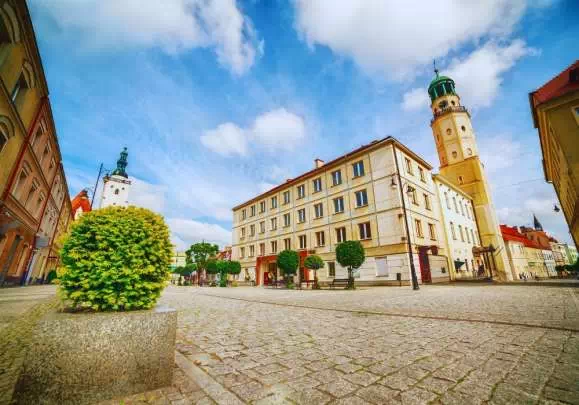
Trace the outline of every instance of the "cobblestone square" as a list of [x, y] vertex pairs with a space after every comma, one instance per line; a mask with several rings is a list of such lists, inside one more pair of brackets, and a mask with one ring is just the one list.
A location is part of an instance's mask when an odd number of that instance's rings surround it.
[[162, 303], [179, 309], [177, 368], [174, 387], [160, 391], [150, 397], [141, 395], [125, 399], [124, 403], [162, 403], [351, 404], [508, 404], [521, 403], [540, 404], [579, 403], [579, 344], [578, 289], [534, 286], [423, 286], [418, 293], [405, 288], [371, 288], [354, 291], [300, 291], [251, 288], [216, 288], [170, 287], [163, 296]]

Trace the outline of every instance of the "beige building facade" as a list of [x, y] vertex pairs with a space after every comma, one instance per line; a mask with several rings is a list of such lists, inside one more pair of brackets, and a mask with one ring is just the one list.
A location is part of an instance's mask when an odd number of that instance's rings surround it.
[[[327, 265], [317, 273], [321, 283], [347, 275], [335, 260], [335, 248], [338, 243], [348, 240], [360, 240], [365, 249], [367, 259], [355, 275], [357, 284], [408, 284], [411, 278], [405, 222], [405, 214], [408, 220], [412, 250], [418, 278], [422, 282], [448, 281], [449, 277], [449, 264], [446, 248], [445, 232], [441, 221], [436, 186], [432, 178], [430, 165], [395, 139], [390, 137], [371, 143], [327, 163], [317, 160], [314, 169], [242, 204], [233, 209], [233, 260], [241, 261], [242, 271], [240, 279], [250, 279], [257, 285], [269, 284], [277, 275], [275, 263], [277, 253], [285, 249], [298, 250], [302, 258], [313, 253], [321, 256]], [[313, 279], [313, 273], [301, 268], [300, 280]], [[405, 199], [406, 211], [402, 209], [401, 197]]]

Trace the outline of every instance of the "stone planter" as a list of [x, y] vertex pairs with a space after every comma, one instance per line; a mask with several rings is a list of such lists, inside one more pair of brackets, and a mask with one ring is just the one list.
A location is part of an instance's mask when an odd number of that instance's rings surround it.
[[38, 323], [14, 395], [17, 404], [88, 404], [159, 388], [171, 385], [173, 372], [177, 316], [176, 310], [165, 308], [156, 308], [149, 311], [142, 311], [111, 313], [80, 313], [74, 314], [51, 312]]

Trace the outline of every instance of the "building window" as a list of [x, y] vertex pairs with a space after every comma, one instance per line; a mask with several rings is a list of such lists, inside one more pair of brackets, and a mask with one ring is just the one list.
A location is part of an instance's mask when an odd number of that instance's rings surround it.
[[414, 205], [418, 205], [416, 191], [416, 189], [413, 189], [412, 192], [411, 196], [411, 200]]
[[453, 197], [453, 202], [455, 211], [458, 215], [459, 212], [457, 202], [455, 197]]
[[322, 182], [321, 178], [318, 178], [313, 180], [313, 186], [314, 192], [320, 192], [322, 189]]
[[119, 188], [115, 189], [114, 194], [117, 195], [119, 194], [119, 189], [117, 189]]
[[413, 175], [412, 165], [410, 159], [406, 158], [405, 159], [406, 170], [408, 174]]
[[14, 196], [18, 199], [21, 197], [23, 188], [24, 187], [29, 176], [30, 170], [28, 165], [25, 161], [24, 164], [21, 170], [19, 177], [14, 186], [13, 191]]
[[461, 215], [465, 216], [464, 208], [462, 200], [459, 205], [460, 205], [460, 207]]
[[246, 234], [246, 229], [247, 228], [243, 227], [241, 229], [241, 238], [244, 238]]
[[300, 223], [304, 223], [306, 220], [306, 211], [303, 207], [302, 209], [298, 210], [298, 222]]
[[272, 254], [276, 254], [277, 252], [277, 241], [272, 241], [270, 242], [271, 248], [271, 252]]
[[265, 201], [261, 201], [260, 204], [260, 213], [264, 213], [266, 209], [266, 203]]
[[458, 183], [462, 185], [463, 183], [464, 185], [464, 180], [463, 176], [458, 176]]
[[470, 238], [469, 231], [467, 227], [465, 227], [465, 231], [466, 235], [467, 243], [470, 243]]
[[31, 141], [31, 146], [34, 148], [37, 143], [41, 137], [43, 133], [42, 127], [39, 127], [37, 131], [35, 133]]
[[256, 206], [254, 205], [250, 207], [250, 216], [252, 217], [256, 215]]
[[453, 158], [457, 158], [458, 155], [456, 151], [452, 151], [452, 153], [451, 153]]
[[253, 224], [251, 225], [250, 226], [250, 235], [251, 237], [255, 236], [255, 225]]
[[426, 178], [425, 177], [423, 168], [419, 167], [418, 168], [420, 180], [423, 182], [426, 182]]
[[336, 237], [337, 243], [341, 243], [346, 241], [347, 240], [346, 235], [346, 228], [344, 227], [339, 227], [341, 228], [336, 228]]
[[307, 248], [306, 239], [306, 235], [299, 235], [298, 240], [299, 238], [299, 249], [305, 249]]
[[364, 240], [371, 239], [371, 231], [370, 222], [366, 222], [364, 223], [358, 224], [360, 237], [360, 240]]
[[289, 227], [290, 225], [290, 215], [291, 214], [287, 213], [286, 214], [285, 213], [283, 217], [284, 219], [284, 227]]
[[336, 186], [342, 184], [342, 180], [341, 171], [339, 170], [335, 170], [337, 171], [332, 172], [332, 182], [333, 186]]
[[323, 204], [321, 203], [319, 203], [314, 205], [315, 217], [315, 218], [319, 218], [323, 217]]
[[255, 247], [254, 245], [250, 245], [249, 250], [249, 257], [253, 257], [255, 254]]
[[353, 173], [354, 177], [358, 177], [366, 175], [365, 174], [364, 165], [363, 161], [358, 161], [352, 165], [353, 167]]
[[[53, 171], [51, 170], [55, 167], [56, 163], [54, 158], [52, 158], [49, 165], [49, 171]], [[1, 147], [0, 149], [1, 151]]]
[[266, 228], [265, 225], [265, 221], [261, 221], [260, 224], [260, 233], [265, 233]]
[[436, 236], [435, 225], [430, 223], [428, 224], [429, 230], [429, 236], [431, 240], [436, 240]]
[[34, 195], [38, 189], [39, 185], [35, 182], [37, 181], [33, 181], [30, 187], [29, 192], [24, 203], [24, 206], [27, 207], [29, 201], [33, 199]]
[[286, 238], [285, 240], [284, 238], [284, 249], [286, 250], [290, 250], [291, 248], [291, 240], [290, 238]]
[[245, 220], [247, 216], [246, 209], [243, 209], [242, 212], [242, 220]]
[[265, 254], [265, 243], [260, 243], [259, 246], [259, 254], [260, 256], [264, 256]]
[[461, 241], [463, 242], [465, 241], [463, 231], [462, 225], [458, 225], [459, 232]]
[[277, 208], [277, 196], [275, 196], [271, 198], [271, 209], [273, 209]]
[[335, 277], [335, 262], [328, 262], [328, 277]]
[[277, 217], [274, 217], [270, 219], [271, 225], [271, 230], [276, 230], [277, 228]]
[[319, 231], [321, 232], [316, 232], [316, 237], [317, 247], [321, 247], [325, 246], [325, 232], [323, 231]]
[[461, 129], [464, 133], [466, 131], [466, 127], [463, 125], [462, 124]]
[[290, 202], [290, 198], [291, 196], [290, 191], [285, 191], [283, 194], [284, 205], [285, 204], [289, 204]]
[[423, 235], [422, 224], [420, 220], [416, 219], [415, 220], [415, 228], [417, 237], [423, 238], [424, 237]]
[[424, 199], [425, 203], [425, 207], [427, 210], [431, 210], [430, 200], [428, 195], [427, 194], [423, 194]]
[[11, 98], [12, 102], [16, 104], [19, 95], [23, 94], [25, 90], [26, 90], [28, 86], [25, 79], [23, 74], [21, 73], [13, 89], [11, 94]]
[[369, 205], [368, 204], [368, 202], [367, 193], [365, 189], [363, 190], [358, 191], [355, 193], [356, 201], [356, 207], [361, 207]]
[[240, 258], [244, 258], [245, 256], [245, 249], [246, 248], [242, 247], [240, 249]]
[[334, 208], [334, 212], [337, 213], [335, 214], [344, 212], [344, 198], [342, 197], [338, 197], [333, 200]]
[[471, 228], [470, 230], [472, 243], [475, 244], [476, 244], [475, 239], [475, 237], [473, 229]]
[[450, 204], [450, 202], [449, 197], [447, 192], [445, 192], [444, 195], [446, 203], [447, 209], [451, 209]]
[[473, 152], [471, 148], [467, 148], [467, 155], [470, 156], [474, 153]]
[[39, 196], [37, 200], [36, 205], [35, 214], [38, 215], [42, 207], [42, 202], [44, 201], [45, 197], [44, 193], [40, 192], [42, 193], [39, 193]]
[[296, 198], [300, 199], [305, 197], [305, 185], [301, 185], [297, 187], [297, 191], [298, 197]]

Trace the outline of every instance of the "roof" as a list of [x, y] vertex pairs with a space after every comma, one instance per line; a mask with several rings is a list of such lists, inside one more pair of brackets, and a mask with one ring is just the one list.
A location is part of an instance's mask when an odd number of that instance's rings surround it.
[[449, 81], [454, 82], [450, 77], [446, 76], [439, 76], [437, 73], [437, 75], [431, 82], [429, 86], [429, 89], [437, 84], [441, 82]]
[[576, 61], [538, 89], [529, 94], [529, 98], [531, 109], [533, 113], [533, 117], [535, 128], [539, 127], [535, 109], [538, 105], [542, 104], [571, 92], [579, 90], [579, 60]]
[[326, 170], [329, 168], [334, 167], [353, 157], [366, 151], [390, 144], [394, 144], [405, 153], [411, 156], [418, 161], [429, 170], [433, 168], [430, 164], [419, 156], [395, 138], [390, 136], [377, 140], [375, 140], [352, 151], [338, 157], [326, 163], [318, 168], [315, 168], [283, 183], [265, 192], [260, 194], [255, 197], [232, 208], [232, 210], [236, 210], [246, 205], [257, 201], [265, 197], [289, 186], [295, 185], [309, 177], [313, 176]]
[[502, 236], [505, 241], [512, 241], [516, 242], [521, 243], [526, 247], [534, 248], [537, 249], [542, 250], [542, 247], [537, 243], [528, 238], [524, 235], [518, 231], [517, 227], [510, 227], [506, 225], [501, 224], [500, 227]]
[[76, 212], [79, 207], [81, 208], [83, 212], [87, 212], [91, 211], [91, 207], [90, 202], [88, 196], [87, 190], [83, 189], [73, 198], [71, 203], [72, 207], [72, 213]]

